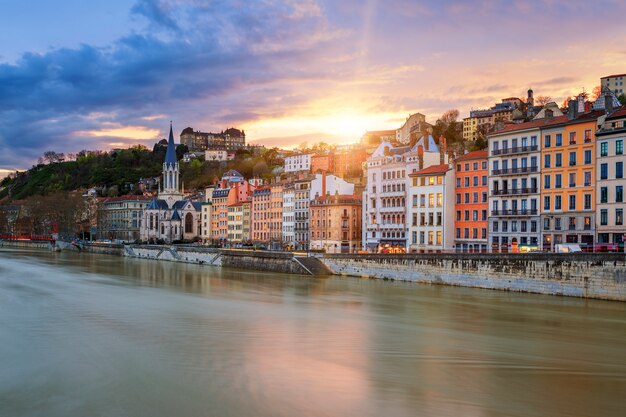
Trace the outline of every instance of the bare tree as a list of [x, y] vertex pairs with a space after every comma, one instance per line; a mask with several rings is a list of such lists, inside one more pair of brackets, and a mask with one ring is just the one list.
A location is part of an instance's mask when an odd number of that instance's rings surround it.
[[540, 106], [544, 106], [549, 103], [553, 101], [552, 97], [544, 95], [540, 95], [542, 96], [537, 96], [535, 100], [535, 104]]
[[602, 91], [601, 86], [595, 86], [592, 92], [591, 100], [594, 101], [598, 99], [602, 93]]

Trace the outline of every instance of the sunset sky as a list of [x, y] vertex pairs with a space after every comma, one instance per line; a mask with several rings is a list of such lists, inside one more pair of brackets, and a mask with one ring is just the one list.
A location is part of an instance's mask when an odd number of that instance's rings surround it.
[[201, 131], [220, 131], [231, 126], [244, 129], [249, 142], [288, 147], [307, 141], [356, 142], [366, 130], [398, 128], [409, 113], [422, 112], [433, 122], [446, 109], [458, 108], [464, 118], [472, 108], [487, 107], [505, 97], [520, 96], [531, 86], [537, 95], [549, 95], [561, 104], [564, 98], [599, 85], [600, 76], [626, 72], [626, 27], [622, 21], [626, 8], [624, 1], [492, 1], [312, 0], [212, 1], [190, 0], [110, 0], [103, 2], [33, 0], [3, 3], [0, 22], [0, 171], [29, 168], [44, 151], [76, 152], [82, 149], [105, 149], [139, 143], [151, 147], [157, 139], [164, 137], [172, 119], [176, 137], [187, 125]]

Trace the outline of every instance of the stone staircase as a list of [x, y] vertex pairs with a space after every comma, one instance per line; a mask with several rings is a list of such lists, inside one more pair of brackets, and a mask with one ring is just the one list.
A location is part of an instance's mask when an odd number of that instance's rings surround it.
[[315, 257], [311, 257], [295, 256], [294, 260], [298, 263], [313, 276], [320, 276], [333, 275], [332, 271], [325, 265], [322, 261]]

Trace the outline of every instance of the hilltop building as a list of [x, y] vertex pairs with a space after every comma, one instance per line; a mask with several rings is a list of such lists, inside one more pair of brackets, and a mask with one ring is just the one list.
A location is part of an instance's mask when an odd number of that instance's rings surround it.
[[202, 152], [210, 149], [234, 151], [245, 146], [245, 134], [243, 130], [239, 130], [235, 128], [229, 128], [222, 132], [218, 133], [195, 131], [191, 127], [187, 127], [180, 133], [180, 143], [186, 145], [190, 152]]

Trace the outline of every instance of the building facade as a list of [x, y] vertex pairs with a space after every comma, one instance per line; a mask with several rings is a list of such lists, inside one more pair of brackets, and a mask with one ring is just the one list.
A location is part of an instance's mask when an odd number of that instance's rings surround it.
[[408, 248], [409, 252], [438, 252], [449, 251], [454, 248], [454, 171], [446, 164], [441, 165], [434, 165], [409, 174], [409, 187], [410, 204], [408, 205], [409, 233], [409, 242]]
[[539, 144], [541, 133], [540, 129], [555, 120], [549, 119], [511, 125], [488, 136], [489, 162], [489, 233], [492, 251], [501, 252], [535, 249], [539, 248], [540, 236], [539, 224], [540, 220], [540, 173], [539, 162], [542, 153]]
[[222, 132], [218, 133], [195, 131], [191, 127], [187, 127], [180, 133], [180, 143], [186, 145], [190, 152], [201, 152], [210, 149], [221, 149], [229, 151], [233, 151], [245, 147], [245, 133], [241, 130], [234, 128], [229, 128]]
[[282, 233], [283, 247], [287, 250], [294, 250], [296, 247], [296, 234], [295, 236], [296, 221], [295, 207], [296, 197], [295, 184], [286, 184], [283, 190], [283, 204], [282, 227]]
[[304, 154], [298, 153], [284, 157], [284, 169], [286, 173], [304, 171], [310, 171], [311, 167], [311, 154]]
[[475, 151], [461, 156], [454, 161], [455, 173], [455, 191], [454, 228], [455, 248], [457, 252], [488, 252], [488, 173], [488, 151]]
[[596, 210], [597, 234], [597, 242], [602, 248], [624, 250], [624, 236], [626, 232], [626, 227], [624, 221], [624, 212], [626, 208], [624, 197], [624, 190], [626, 186], [626, 180], [624, 174], [624, 167], [626, 163], [626, 158], [624, 152], [624, 144], [626, 140], [626, 107], [621, 107], [613, 111], [612, 107], [608, 107], [606, 116], [600, 119], [600, 127], [596, 134], [596, 171], [597, 175], [596, 194], [597, 201]]
[[310, 203], [310, 249], [323, 251], [327, 253], [354, 253], [361, 249], [362, 245], [361, 239], [362, 203], [361, 197], [354, 195], [342, 195], [335, 193], [314, 198]]
[[368, 251], [392, 250], [401, 252], [406, 251], [408, 235], [406, 199], [407, 201], [407, 181], [409, 173], [420, 170], [432, 165], [439, 165], [447, 163], [447, 157], [444, 146], [440, 149], [431, 135], [424, 136], [412, 147], [395, 147], [389, 142], [382, 142], [367, 160], [366, 167], [367, 186], [363, 194], [363, 244]]
[[151, 197], [128, 195], [130, 196], [113, 197], [101, 199], [97, 204], [97, 239], [118, 240], [126, 242], [132, 242], [141, 239], [141, 229], [144, 210], [148, 207]]
[[578, 114], [578, 106], [584, 109], [584, 99], [580, 96], [577, 102], [570, 102], [570, 110], [566, 116], [559, 117], [563, 122], [543, 128], [541, 138], [541, 216], [542, 250], [554, 251], [555, 245], [562, 243], [578, 243], [584, 247], [593, 248], [595, 237], [595, 133], [597, 127], [597, 118], [604, 112], [596, 111]]
[[626, 85], [623, 83], [626, 82], [626, 74], [616, 74], [608, 76], [601, 78], [601, 89], [603, 90], [608, 89], [613, 92], [617, 96], [626, 93]]

